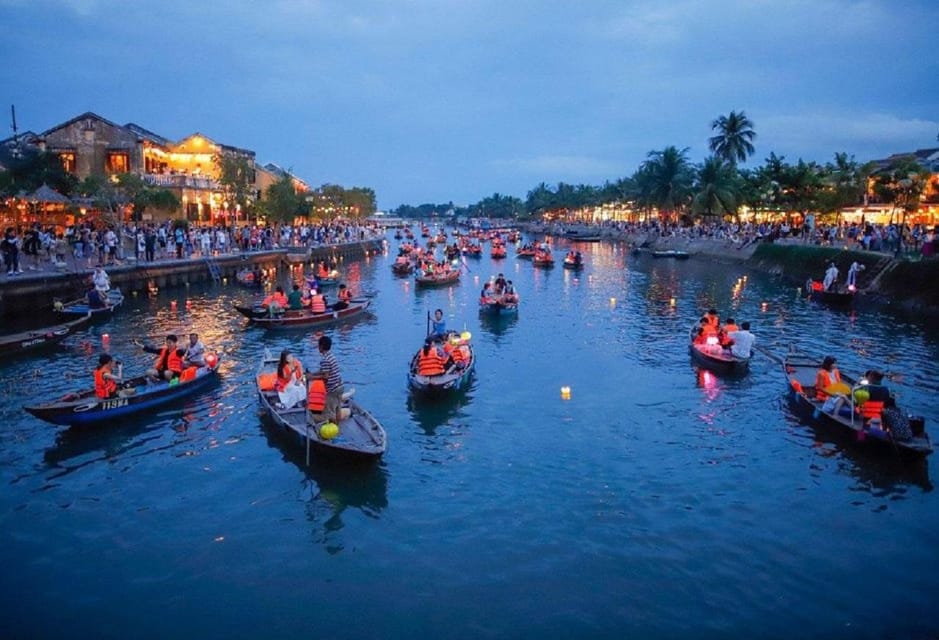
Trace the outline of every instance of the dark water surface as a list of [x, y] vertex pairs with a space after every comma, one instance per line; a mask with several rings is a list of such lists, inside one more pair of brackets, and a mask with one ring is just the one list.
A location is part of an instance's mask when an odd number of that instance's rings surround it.
[[[902, 376], [891, 383], [904, 408], [926, 417], [927, 429], [939, 433], [939, 336], [931, 327], [874, 311], [853, 314], [823, 309], [801, 299], [795, 289], [737, 266], [632, 257], [615, 244], [580, 244], [588, 265], [582, 273], [536, 270], [526, 261], [469, 260], [470, 274], [456, 287], [423, 291], [389, 272], [393, 254], [341, 265], [345, 278], [357, 289], [376, 293], [371, 316], [329, 331], [345, 377], [356, 382], [356, 398], [385, 423], [390, 447], [379, 464], [355, 470], [317, 463], [306, 469], [303, 451], [260, 421], [252, 380], [261, 352], [291, 346], [311, 368], [318, 364], [314, 335], [250, 330], [230, 306], [251, 294], [233, 284], [135, 297], [113, 320], [75, 336], [57, 350], [4, 364], [0, 397], [0, 558], [3, 566], [0, 635], [6, 638], [41, 637], [454, 637], [925, 637], [938, 632], [939, 506], [927, 464], [902, 464], [800, 423], [783, 403], [784, 382], [779, 364], [758, 354], [748, 377], [732, 381], [697, 371], [690, 365], [684, 335], [701, 311], [710, 306], [752, 323], [760, 345], [782, 355], [791, 343], [811, 354], [833, 353], [848, 374], [879, 365]], [[131, 346], [132, 337], [193, 329], [224, 354], [223, 381], [191, 400], [99, 431], [76, 433], [39, 422], [20, 409], [27, 400], [55, 396], [88, 383], [104, 335], [131, 372], [150, 360]], [[416, 402], [406, 391], [406, 365], [425, 334], [426, 313], [442, 306], [450, 327], [472, 332], [478, 358], [476, 377], [466, 393], [441, 403]], [[481, 318], [475, 304], [483, 281], [502, 270], [523, 296], [518, 318]], [[561, 400], [560, 387], [571, 387], [571, 400]]]

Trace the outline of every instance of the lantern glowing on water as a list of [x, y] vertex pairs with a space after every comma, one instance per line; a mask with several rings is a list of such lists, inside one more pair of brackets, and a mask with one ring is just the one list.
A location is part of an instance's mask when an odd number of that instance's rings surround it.
[[109, 334], [103, 334], [101, 338], [102, 338], [102, 344], [106, 346], [107, 345], [109, 344], [110, 338]]
[[177, 309], [177, 302], [176, 300], [172, 300], [170, 304], [171, 310], [175, 310], [174, 311]]
[[761, 310], [764, 311], [766, 311], [768, 307], [768, 303], [766, 302], [762, 302], [761, 306]]
[[854, 292], [856, 291], [856, 286], [853, 284], [852, 284], [848, 286], [848, 291], [853, 293]]
[[210, 369], [214, 369], [218, 361], [216, 354], [210, 353], [205, 356], [205, 360], [206, 364]]
[[616, 302], [616, 298], [615, 297], [611, 297], [610, 300], [610, 304], [611, 306], [615, 306]]
[[673, 296], [671, 299], [670, 297], [670, 306], [673, 306], [673, 308], [676, 304], [676, 300]]
[[571, 388], [568, 386], [562, 386], [560, 390], [562, 400], [571, 400]]

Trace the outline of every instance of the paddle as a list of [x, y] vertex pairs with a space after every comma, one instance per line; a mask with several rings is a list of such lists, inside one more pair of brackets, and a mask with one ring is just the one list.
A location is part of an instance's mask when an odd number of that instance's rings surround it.
[[782, 365], [784, 363], [783, 359], [770, 352], [766, 349], [762, 347], [754, 345], [753, 350], [758, 352], [769, 358], [774, 361], [778, 364]]

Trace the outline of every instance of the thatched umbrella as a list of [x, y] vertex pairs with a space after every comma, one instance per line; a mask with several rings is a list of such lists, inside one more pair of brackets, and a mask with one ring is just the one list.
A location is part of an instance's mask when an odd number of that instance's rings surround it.
[[21, 194], [19, 198], [39, 207], [42, 213], [43, 223], [45, 222], [45, 215], [46, 205], [62, 205], [63, 207], [71, 203], [70, 199], [62, 194], [53, 189], [44, 183], [32, 193], [28, 194]]

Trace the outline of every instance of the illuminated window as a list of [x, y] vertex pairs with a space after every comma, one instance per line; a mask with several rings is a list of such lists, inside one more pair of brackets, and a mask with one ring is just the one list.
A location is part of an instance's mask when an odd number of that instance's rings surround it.
[[69, 173], [75, 173], [75, 164], [76, 162], [75, 153], [70, 151], [71, 152], [61, 152], [59, 155], [60, 160], [62, 163], [64, 170]]
[[108, 173], [125, 173], [129, 172], [129, 155], [125, 152], [108, 152], [106, 169]]

